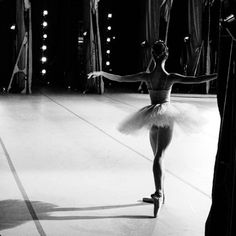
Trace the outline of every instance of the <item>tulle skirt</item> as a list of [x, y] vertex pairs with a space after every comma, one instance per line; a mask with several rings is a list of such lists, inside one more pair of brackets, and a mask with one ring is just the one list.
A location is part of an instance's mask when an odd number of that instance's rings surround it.
[[144, 129], [150, 129], [154, 125], [158, 127], [166, 127], [170, 126], [174, 124], [178, 125], [180, 128], [187, 132], [197, 132], [204, 122], [204, 119], [199, 115], [200, 113], [198, 109], [193, 105], [185, 103], [181, 103], [175, 102], [176, 103], [165, 102], [165, 103], [150, 105], [146, 106], [134, 113], [129, 116], [119, 125], [118, 130], [123, 133], [128, 134], [133, 134]]

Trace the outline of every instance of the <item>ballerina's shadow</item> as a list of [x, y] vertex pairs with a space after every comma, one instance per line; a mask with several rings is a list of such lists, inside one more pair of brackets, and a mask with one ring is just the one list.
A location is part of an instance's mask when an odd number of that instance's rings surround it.
[[[147, 205], [146, 203], [125, 204], [117, 205], [102, 206], [86, 207], [60, 207], [54, 204], [38, 201], [27, 202], [25, 201], [8, 199], [10, 200], [6, 200], [0, 201], [0, 230], [2, 230], [16, 227], [29, 221], [40, 219], [38, 220], [82, 220], [105, 219], [116, 219], [120, 218], [135, 219], [149, 219], [154, 217], [146, 215], [107, 215], [103, 216], [97, 215], [76, 215], [68, 216], [66, 215], [54, 216], [51, 214], [60, 212], [60, 214], [67, 212], [95, 211], [123, 208], [135, 207]], [[36, 212], [36, 216], [31, 216], [27, 207], [28, 204], [32, 204], [34, 211]]]

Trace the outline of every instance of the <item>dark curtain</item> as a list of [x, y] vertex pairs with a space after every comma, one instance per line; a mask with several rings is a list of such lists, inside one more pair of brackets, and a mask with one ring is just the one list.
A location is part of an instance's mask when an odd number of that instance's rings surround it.
[[201, 53], [204, 53], [200, 50], [203, 50], [202, 43], [203, 43], [202, 38], [202, 1], [196, 0], [189, 0], [188, 5], [188, 32], [190, 39], [189, 52], [187, 64], [187, 73], [190, 74], [194, 74], [195, 70], [199, 66]]
[[[45, 32], [49, 35], [45, 42], [48, 47], [46, 53], [48, 60], [46, 66], [47, 70], [47, 74], [45, 78], [41, 78], [42, 83], [49, 82], [51, 86], [55, 87], [64, 88], [68, 88], [77, 89], [79, 77], [78, 74], [78, 55], [77, 57], [78, 45], [79, 17], [82, 11], [79, 10], [81, 6], [80, 1], [71, 0], [63, 1], [52, 0], [48, 0], [43, 2], [41, 13], [42, 14], [43, 9], [48, 9], [48, 14], [45, 20], [48, 20], [48, 26]], [[38, 48], [41, 48], [43, 31], [41, 25], [40, 34], [41, 32]], [[40, 62], [40, 58], [38, 58], [39, 64]], [[39, 16], [42, 22], [42, 17]]]
[[[168, 33], [168, 39], [167, 44], [169, 48], [169, 57], [166, 64], [166, 67], [169, 72], [185, 73], [184, 68], [187, 59], [186, 58], [186, 46], [184, 42], [184, 37], [189, 35], [188, 34], [188, 0], [181, 1], [181, 5], [178, 0], [174, 0], [173, 3], [170, 15], [170, 21]], [[183, 88], [181, 87], [186, 88], [181, 85], [178, 84], [174, 86], [174, 90], [178, 91], [182, 89]]]
[[[17, 32], [16, 45], [16, 49], [17, 55], [19, 52], [24, 39], [26, 31], [24, 10], [24, 0], [17, 0], [16, 3], [16, 10], [17, 8], [16, 15], [16, 26]], [[12, 87], [14, 91], [19, 92], [23, 90], [25, 86], [25, 74], [21, 73], [17, 74], [16, 75], [16, 81], [12, 81], [15, 82], [16, 82], [16, 85]], [[25, 55], [25, 50], [23, 50], [20, 57], [18, 65], [19, 69], [22, 70], [26, 67], [25, 61], [26, 53]]]
[[[190, 38], [188, 46], [187, 61], [187, 69], [186, 73], [190, 75], [195, 75], [208, 74], [212, 73], [216, 71], [216, 54], [217, 48], [214, 46], [218, 43], [217, 26], [218, 28], [217, 15], [216, 11], [217, 3], [213, 0], [201, 0], [203, 1], [190, 0], [188, 4], [188, 33]], [[216, 84], [214, 80], [201, 85], [197, 86], [199, 92], [208, 94], [209, 93], [216, 93], [215, 88]]]
[[[219, 30], [219, 35], [218, 68], [218, 81], [217, 79], [218, 87], [217, 98], [221, 119], [221, 123], [218, 146], [215, 164], [212, 194], [212, 204], [206, 223], [206, 227], [205, 236], [211, 236], [219, 235], [224, 236], [232, 236], [236, 235], [236, 226], [235, 222], [236, 206], [235, 202], [236, 196], [236, 126], [236, 85], [235, 76], [236, 48], [235, 41], [232, 41], [231, 34], [235, 37], [236, 29], [236, 23], [235, 21], [231, 24], [222, 24], [222, 26]], [[219, 9], [218, 20], [222, 18], [223, 19], [229, 15], [227, 14], [235, 13], [235, 1], [226, 1], [219, 3]]]
[[33, 89], [34, 89], [39, 86], [40, 82], [40, 61], [41, 51], [40, 49], [42, 45], [41, 39], [42, 35], [41, 36], [42, 18], [43, 7], [41, 1], [33, 1], [31, 2], [32, 10], [32, 66], [34, 70], [33, 69], [32, 80], [32, 85]]
[[[168, 43], [170, 54], [167, 63], [167, 69], [171, 72], [176, 72], [187, 75], [199, 75], [212, 73], [215, 69], [215, 62], [214, 62], [212, 46], [217, 40], [218, 35], [213, 38], [214, 28], [216, 23], [215, 20], [214, 15], [211, 15], [211, 11], [212, 5], [210, 0], [202, 1], [204, 0], [185, 0], [180, 3], [177, 1], [173, 1], [173, 5], [170, 16], [170, 21]], [[210, 83], [191, 86], [193, 85], [182, 85], [178, 84], [174, 87], [174, 91], [178, 92], [193, 93], [208, 93], [210, 89]]]
[[[87, 33], [87, 36], [85, 41], [86, 53], [86, 72], [88, 73], [94, 71], [98, 71], [102, 70], [102, 62], [101, 41], [100, 37], [99, 20], [99, 15], [98, 8], [99, 0], [84, 0], [84, 28]], [[90, 91], [94, 91], [100, 94], [104, 92], [104, 83], [101, 77], [93, 79], [87, 81], [87, 86], [86, 90]]]
[[[14, 31], [10, 29], [11, 25], [15, 24], [16, 4], [15, 0], [1, 0], [0, 3], [0, 36], [1, 34], [0, 41], [0, 72], [1, 70], [0, 84], [1, 92], [5, 92], [7, 88], [10, 79], [14, 64], [15, 49], [14, 44], [15, 46], [16, 31]], [[6, 18], [6, 14], [7, 12], [7, 16]]]
[[[226, 63], [229, 61], [230, 39], [223, 39], [221, 47], [221, 55], [219, 75], [219, 83], [220, 85], [218, 97], [219, 107], [222, 120], [221, 127], [221, 131], [219, 139], [217, 157], [216, 155], [215, 170], [212, 195], [212, 203], [211, 210], [209, 214], [206, 226], [206, 235], [209, 236], [217, 235], [227, 236], [236, 235], [236, 231], [235, 224], [233, 224], [235, 212], [236, 212], [235, 205], [236, 194], [235, 190], [236, 166], [236, 104], [235, 90], [236, 92], [235, 75], [231, 74], [227, 84], [227, 69], [229, 65]], [[233, 57], [236, 58], [235, 51]], [[234, 45], [234, 52], [236, 49]]]
[[161, 12], [160, 17], [161, 15], [160, 22], [160, 39], [162, 39], [166, 42], [164, 43], [168, 43], [168, 33], [169, 31], [170, 15], [173, 2], [173, 0], [163, 0], [161, 4]]
[[147, 0], [146, 3], [146, 17], [145, 21], [146, 25], [145, 30], [146, 28], [146, 39], [148, 43], [148, 44], [152, 45], [155, 41], [159, 39], [159, 29], [160, 15], [160, 11], [161, 1], [153, 0]]
[[[147, 44], [148, 45], [153, 45], [155, 41], [160, 40], [160, 39], [166, 42], [167, 43], [168, 32], [169, 28], [170, 13], [172, 5], [173, 0], [147, 0], [145, 4], [145, 36]], [[149, 49], [151, 48], [147, 48], [144, 58], [144, 68], [148, 66], [150, 62], [151, 53]]]

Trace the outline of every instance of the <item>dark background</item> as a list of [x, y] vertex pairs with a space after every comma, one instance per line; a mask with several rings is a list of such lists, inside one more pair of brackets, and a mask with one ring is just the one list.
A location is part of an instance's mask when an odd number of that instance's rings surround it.
[[[54, 87], [71, 87], [78, 90], [83, 90], [83, 83], [84, 79], [80, 78], [84, 63], [84, 58], [79, 51], [78, 40], [78, 35], [82, 36], [83, 30], [83, 0], [45, 0], [43, 1], [32, 1], [33, 49], [33, 87], [49, 86]], [[143, 65], [142, 58], [144, 51], [140, 44], [145, 40], [144, 25], [145, 2], [141, 0], [132, 1], [121, 0], [117, 1], [101, 0], [99, 4], [99, 10], [104, 69], [110, 71], [105, 65], [106, 59], [105, 51], [107, 47], [106, 40], [108, 33], [106, 27], [108, 26], [107, 15], [110, 11], [113, 15], [111, 21], [112, 30], [109, 36], [115, 36], [110, 45], [111, 53], [110, 58], [112, 73], [125, 74], [135, 73], [144, 70]], [[8, 85], [13, 68], [16, 54], [14, 43], [16, 31], [10, 30], [10, 26], [15, 22], [15, 0], [2, 0], [0, 3], [0, 32], [1, 36], [0, 47], [1, 54], [0, 59], [1, 74], [0, 87], [5, 87]], [[170, 52], [170, 57], [167, 64], [167, 68], [177, 72], [182, 72], [181, 66], [179, 62], [182, 41], [186, 28], [182, 26], [187, 25], [186, 10], [183, 3], [180, 8], [176, 2], [173, 6], [173, 12], [171, 22], [169, 41]], [[45, 8], [49, 13], [46, 19], [48, 22], [48, 26], [45, 30], [49, 37], [45, 41], [48, 48], [46, 54], [48, 60], [46, 64], [47, 74], [44, 78], [41, 74], [42, 66], [40, 60], [42, 55], [41, 48], [43, 41], [42, 37], [43, 33], [42, 25], [43, 17], [42, 13]], [[121, 85], [117, 83], [104, 83], [108, 87], [128, 87], [136, 91], [138, 84], [129, 84]]]
[[[84, 17], [83, 6], [83, 0], [46, 0], [42, 1], [32, 1], [33, 46], [33, 88], [44, 86], [68, 88], [68, 86], [79, 91], [83, 91], [86, 78], [84, 67], [85, 61], [81, 47], [78, 43], [78, 36], [83, 36], [83, 21]], [[112, 73], [125, 74], [135, 73], [144, 70], [142, 57], [145, 50], [140, 45], [145, 39], [144, 27], [145, 1], [141, 0], [121, 0], [117, 1], [101, 0], [99, 6], [100, 25], [103, 57], [103, 69]], [[8, 85], [13, 68], [16, 55], [14, 44], [15, 36], [15, 31], [10, 30], [10, 26], [15, 22], [15, 0], [1, 0], [0, 5], [0, 68], [1, 72], [0, 87], [5, 87]], [[187, 6], [188, 0], [183, 0], [180, 5], [178, 1], [173, 1], [168, 40], [168, 45], [170, 53], [166, 67], [169, 72], [174, 72], [183, 73], [183, 63], [181, 59], [185, 47], [183, 39], [187, 34]], [[41, 75], [42, 66], [40, 60], [42, 55], [41, 48], [43, 40], [42, 37], [43, 32], [42, 27], [43, 16], [42, 15], [43, 9], [47, 9], [49, 13], [46, 19], [48, 22], [48, 26], [45, 31], [48, 35], [46, 42], [48, 49], [46, 53], [48, 60], [46, 64], [47, 73], [46, 77]], [[204, 93], [204, 85], [194, 86], [186, 86], [177, 85], [174, 89], [178, 92]], [[136, 92], [139, 84], [123, 84], [105, 81], [106, 88], [129, 88]], [[115, 36], [110, 45], [111, 53], [110, 57], [106, 58], [105, 52], [107, 48], [106, 39], [109, 36]], [[113, 16], [109, 23], [107, 19], [108, 12], [112, 12]], [[111, 21], [112, 30], [110, 33], [105, 29]], [[112, 65], [109, 68], [104, 64], [108, 58]], [[217, 15], [212, 15], [216, 25], [218, 22]]]
[[5, 1], [0, 1], [0, 74], [0, 87], [5, 87], [9, 82], [12, 70], [13, 70], [14, 56], [15, 51], [14, 50], [14, 46], [15, 34], [14, 32], [10, 30], [11, 25], [16, 22], [15, 21], [15, 2], [16, 1], [12, 0]]

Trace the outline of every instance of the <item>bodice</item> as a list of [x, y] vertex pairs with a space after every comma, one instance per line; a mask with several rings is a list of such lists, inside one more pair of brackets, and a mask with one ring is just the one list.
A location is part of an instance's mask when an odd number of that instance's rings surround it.
[[170, 102], [170, 99], [171, 89], [167, 89], [169, 90], [149, 90], [149, 93], [152, 105], [153, 104], [157, 104], [166, 102]]

